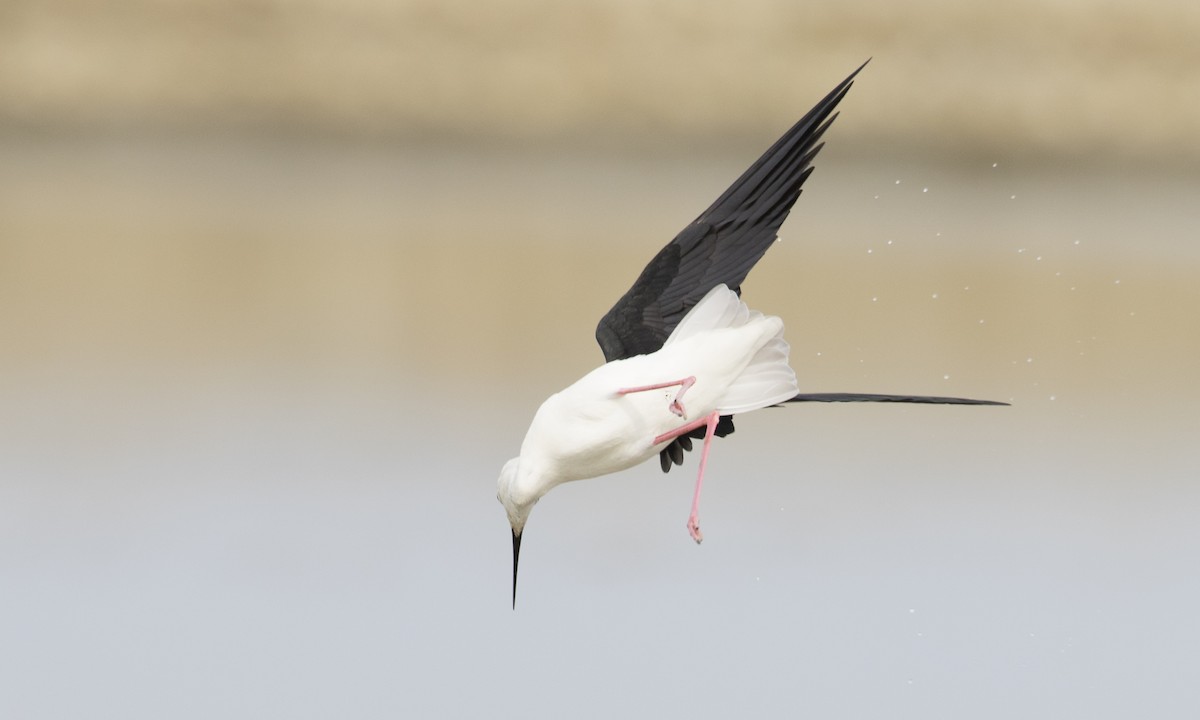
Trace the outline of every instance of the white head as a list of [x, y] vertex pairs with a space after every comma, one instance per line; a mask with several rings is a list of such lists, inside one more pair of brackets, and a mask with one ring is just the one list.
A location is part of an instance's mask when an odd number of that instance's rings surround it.
[[543, 488], [535, 482], [530, 468], [526, 467], [522, 473], [521, 458], [513, 458], [503, 466], [498, 482], [497, 498], [504, 507], [508, 516], [512, 530], [513, 548], [513, 605], [515, 609], [516, 587], [520, 545], [523, 530], [531, 509], [549, 487]]
[[514, 533], [520, 535], [531, 510], [541, 496], [521, 472], [521, 459], [517, 457], [507, 461], [501, 471], [498, 481], [497, 499], [504, 506]]

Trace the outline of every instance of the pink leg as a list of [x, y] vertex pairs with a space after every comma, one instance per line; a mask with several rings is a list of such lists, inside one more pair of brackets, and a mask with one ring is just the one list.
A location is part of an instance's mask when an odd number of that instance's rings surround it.
[[679, 428], [669, 431], [654, 438], [651, 444], [656, 445], [669, 441], [704, 426], [708, 423], [708, 416], [693, 421]]
[[675, 430], [663, 434], [653, 439], [656, 445], [673, 439], [689, 432], [701, 426], [706, 426], [706, 432], [699, 466], [699, 470], [690, 514], [687, 525], [690, 534], [697, 544], [702, 543], [703, 537], [698, 525], [698, 509], [703, 479], [712, 438], [719, 420], [719, 413], [715, 410], [705, 418], [695, 421]]
[[685, 417], [685, 409], [681, 402], [683, 397], [686, 392], [696, 381], [695, 376], [690, 376], [681, 380], [628, 388], [623, 388], [616, 390], [619, 395], [648, 391], [676, 386], [680, 386], [680, 391], [678, 392], [668, 408], [671, 412], [681, 417]]
[[715, 411], [707, 417], [707, 427], [699, 466], [699, 470], [690, 514], [687, 525], [690, 534], [697, 544], [701, 544], [703, 537], [698, 525], [698, 513], [701, 489], [709, 450], [720, 415]]

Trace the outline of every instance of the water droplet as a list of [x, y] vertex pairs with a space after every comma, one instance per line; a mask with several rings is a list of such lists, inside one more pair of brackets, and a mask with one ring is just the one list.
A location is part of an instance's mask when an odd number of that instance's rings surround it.
[[924, 187], [922, 190], [923, 193], [927, 193], [928, 191], [928, 187]]
[[943, 376], [943, 380], [949, 380], [950, 378], [949, 374], [944, 374]]

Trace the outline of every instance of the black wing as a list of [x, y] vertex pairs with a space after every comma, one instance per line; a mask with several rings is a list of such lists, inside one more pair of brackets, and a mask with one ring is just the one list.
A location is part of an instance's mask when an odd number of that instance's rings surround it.
[[[599, 322], [595, 335], [607, 362], [658, 351], [686, 313], [715, 286], [722, 283], [740, 294], [740, 284], [777, 237], [778, 230], [801, 193], [802, 185], [812, 171], [811, 162], [822, 147], [820, 139], [837, 115], [832, 112], [851, 86], [862, 65], [792, 127], [748, 169], [718, 199], [653, 258], [629, 290]], [[659, 453], [663, 472], [683, 462], [684, 450], [691, 450], [691, 438], [682, 435]], [[722, 438], [734, 431], [732, 416], [721, 416], [714, 435]], [[689, 434], [696, 439], [704, 438], [704, 428]]]
[[834, 109], [848, 91], [859, 67], [788, 131], [708, 208], [654, 257], [628, 291], [599, 322], [595, 335], [607, 362], [657, 351], [686, 313], [711, 289], [721, 283], [738, 292], [747, 274], [776, 239], [778, 230], [801, 193], [801, 186], [812, 171], [811, 162], [821, 148], [820, 138], [835, 118]]

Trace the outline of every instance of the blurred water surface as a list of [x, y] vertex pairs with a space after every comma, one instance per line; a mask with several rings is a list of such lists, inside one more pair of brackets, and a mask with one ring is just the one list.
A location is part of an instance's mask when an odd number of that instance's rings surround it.
[[1012, 401], [1012, 408], [802, 406], [750, 414], [714, 449], [704, 501], [705, 545], [694, 547], [684, 529], [693, 465], [664, 477], [652, 466], [556, 490], [538, 506], [527, 531], [518, 611], [508, 608], [510, 541], [493, 483], [541, 400], [600, 362], [593, 325], [657, 250], [755, 157], [736, 148], [689, 155], [546, 151], [229, 136], [103, 136], [6, 139], [0, 174], [0, 674], [7, 679], [0, 709], [14, 717], [576, 716], [794, 713], [953, 717], [1181, 715], [1200, 707], [1194, 676], [1200, 582], [1193, 569], [1200, 546], [1195, 367], [1200, 366], [1196, 178], [1150, 167], [1036, 165], [1004, 157], [926, 163], [908, 154], [859, 157], [834, 143], [825, 152], [781, 239], [745, 284], [748, 303], [785, 319], [801, 384], [808, 389], [956, 394]]

